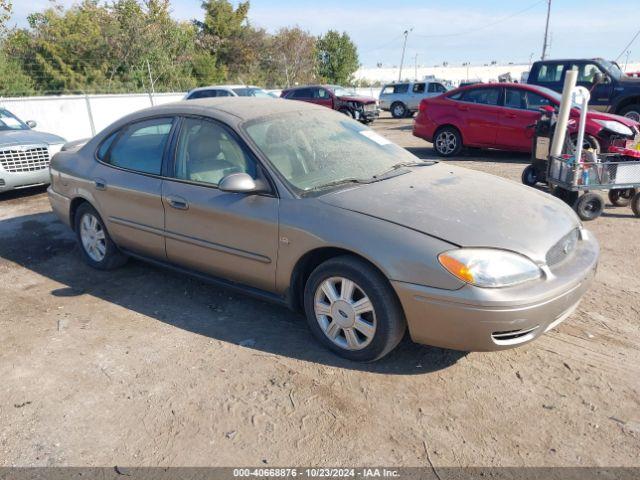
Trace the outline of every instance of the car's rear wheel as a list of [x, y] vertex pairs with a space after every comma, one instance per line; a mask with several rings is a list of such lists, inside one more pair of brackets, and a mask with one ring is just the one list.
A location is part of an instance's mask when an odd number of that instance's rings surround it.
[[637, 190], [633, 188], [627, 189], [617, 189], [609, 190], [608, 195], [609, 200], [613, 206], [624, 207], [630, 205], [632, 198], [637, 194]]
[[372, 266], [362, 260], [349, 256], [340, 256], [324, 262], [313, 271], [306, 284], [304, 294], [304, 303], [307, 320], [313, 334], [321, 343], [344, 358], [356, 361], [374, 361], [389, 353], [400, 341], [406, 329], [406, 324], [400, 304], [386, 278]]
[[403, 118], [405, 118], [408, 112], [408, 110], [405, 104], [401, 102], [394, 102], [391, 106], [391, 113], [393, 117], [394, 118], [398, 119]]
[[626, 117], [631, 119], [637, 122], [640, 122], [640, 104], [633, 104], [628, 106], [627, 106], [620, 110], [619, 114]]
[[83, 203], [76, 212], [75, 217], [75, 230], [80, 248], [85, 262], [94, 268], [102, 270], [108, 270], [116, 268], [124, 264], [127, 260], [127, 256], [120, 252], [116, 245], [111, 239], [105, 226], [98, 212], [89, 203]]
[[437, 154], [443, 157], [451, 157], [459, 154], [463, 147], [460, 133], [456, 128], [448, 126], [442, 128], [437, 131], [434, 137], [434, 148]]
[[601, 196], [594, 193], [588, 192], [578, 198], [574, 208], [580, 219], [587, 221], [593, 220], [599, 217], [602, 213], [604, 209], [604, 202]]

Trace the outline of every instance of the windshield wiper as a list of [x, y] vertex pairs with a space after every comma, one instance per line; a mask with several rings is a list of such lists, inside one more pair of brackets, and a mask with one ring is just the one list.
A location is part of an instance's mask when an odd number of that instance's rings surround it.
[[365, 184], [371, 182], [368, 180], [351, 177], [350, 178], [346, 178], [334, 181], [311, 188], [306, 191], [315, 191], [342, 185], [349, 184]]
[[377, 174], [372, 177], [375, 180], [382, 180], [386, 178], [389, 178], [389, 174], [398, 170], [404, 167], [409, 167], [430, 166], [435, 164], [435, 161], [410, 161], [406, 162], [403, 162], [395, 164], [393, 166], [379, 174]]

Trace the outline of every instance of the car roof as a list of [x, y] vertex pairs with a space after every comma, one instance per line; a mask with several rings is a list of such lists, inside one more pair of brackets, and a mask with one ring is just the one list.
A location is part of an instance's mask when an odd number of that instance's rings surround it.
[[212, 85], [194, 88], [195, 89], [190, 90], [190, 92], [205, 90], [212, 89], [224, 89], [247, 88], [261, 88], [256, 86], [250, 85], [246, 85], [236, 84], [234, 85]]
[[326, 107], [305, 102], [289, 101], [278, 98], [236, 97], [214, 97], [174, 102], [144, 109], [125, 117], [120, 123], [127, 123], [158, 115], [177, 115], [186, 114], [201, 115], [219, 119], [231, 124], [235, 124], [254, 119], [271, 115], [279, 115], [291, 112], [309, 111], [313, 110], [326, 111]]

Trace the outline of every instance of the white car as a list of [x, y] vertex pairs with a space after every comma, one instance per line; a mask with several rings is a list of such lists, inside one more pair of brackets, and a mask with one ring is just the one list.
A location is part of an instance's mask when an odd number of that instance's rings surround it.
[[185, 95], [184, 100], [215, 97], [258, 97], [267, 98], [274, 97], [274, 95], [257, 86], [245, 85], [216, 85], [214, 86], [209, 86], [196, 88], [190, 91]]
[[390, 111], [394, 118], [402, 118], [410, 116], [418, 110], [421, 99], [439, 95], [449, 90], [439, 81], [414, 81], [394, 83], [385, 85], [381, 91], [379, 98], [379, 106], [381, 110]]

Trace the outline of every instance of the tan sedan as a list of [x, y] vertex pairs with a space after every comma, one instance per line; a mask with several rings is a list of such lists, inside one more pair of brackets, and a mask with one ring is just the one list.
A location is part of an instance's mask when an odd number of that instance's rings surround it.
[[84, 144], [68, 146], [52, 160], [49, 195], [54, 212], [76, 232], [84, 260], [94, 268], [109, 269], [122, 265], [129, 255], [142, 258], [303, 311], [316, 338], [337, 353], [352, 360], [372, 361], [392, 351], [407, 330], [415, 342], [464, 350], [499, 350], [529, 342], [564, 320], [573, 311], [592, 280], [599, 254], [598, 244], [567, 205], [553, 197], [506, 180], [441, 163], [423, 161], [346, 116], [315, 105], [271, 99], [235, 98], [196, 100], [155, 107], [125, 117]]

